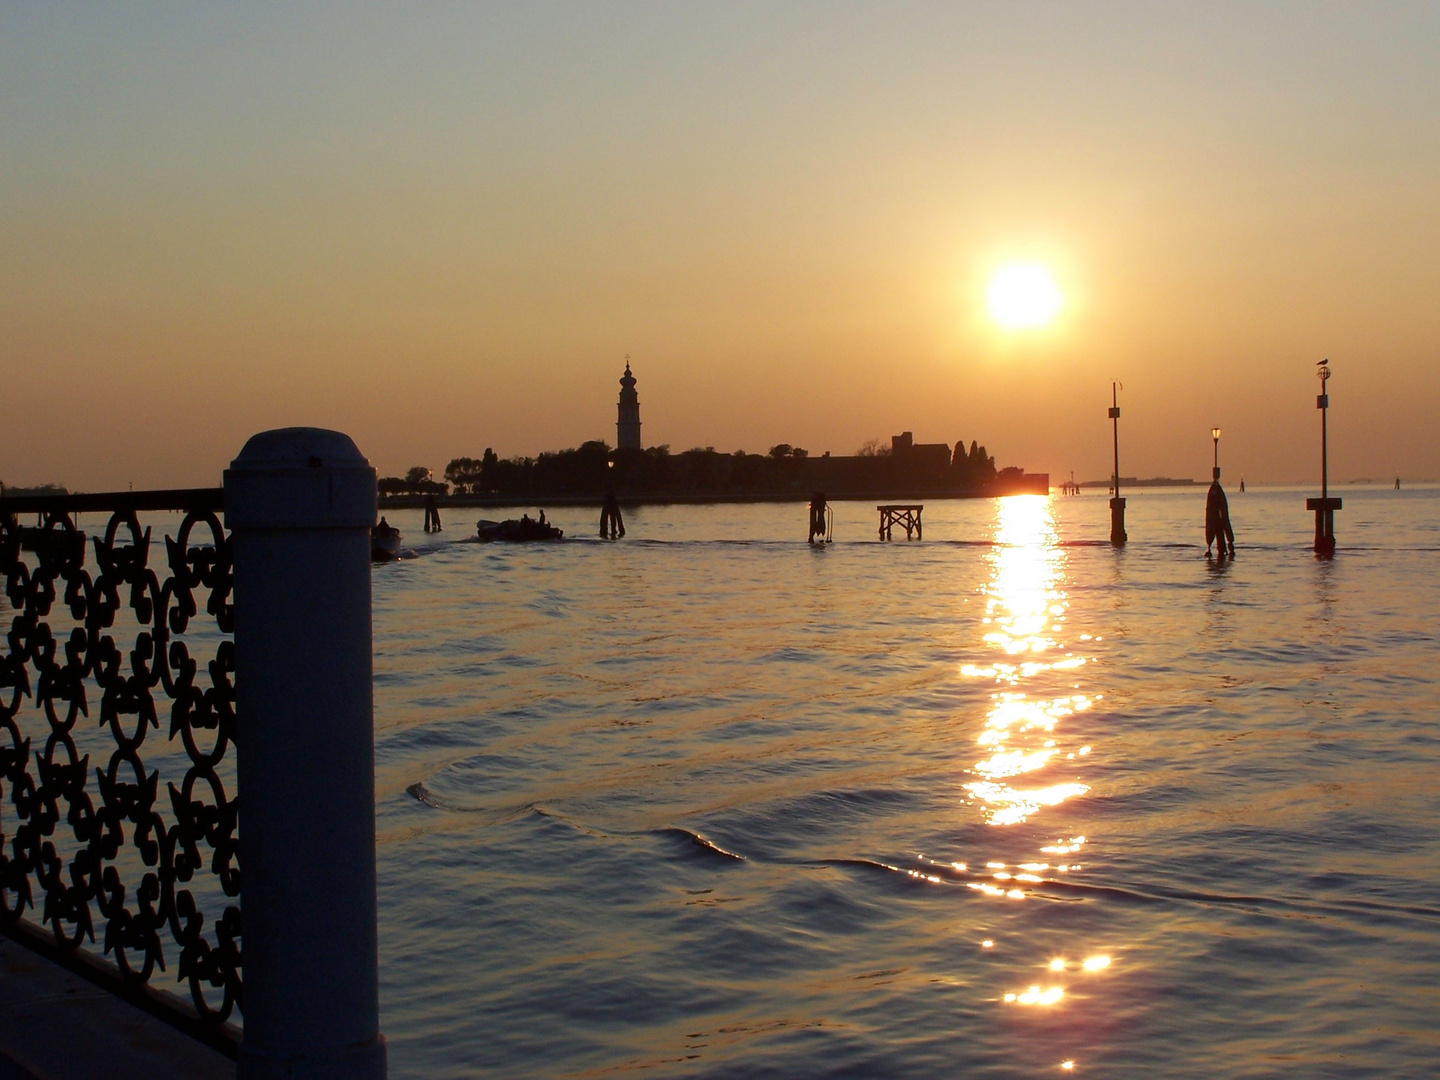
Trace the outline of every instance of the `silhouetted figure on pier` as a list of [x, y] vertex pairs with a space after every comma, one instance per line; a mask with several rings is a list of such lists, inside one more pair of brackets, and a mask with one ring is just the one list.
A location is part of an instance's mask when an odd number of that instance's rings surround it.
[[625, 529], [619, 505], [613, 489], [607, 491], [603, 505], [600, 520], [599, 534], [602, 538], [611, 539], [617, 539], [625, 536]]
[[424, 529], [426, 533], [438, 532], [442, 530], [435, 495], [428, 495], [425, 504], [425, 514]]
[[1207, 493], [1205, 527], [1208, 556], [1212, 544], [1216, 544], [1218, 557], [1235, 556], [1234, 537], [1229, 515], [1227, 498], [1219, 482], [1217, 468], [1214, 479]]
[[1399, 476], [1397, 475], [1394, 486], [1394, 490], [1398, 491], [1401, 490], [1401, 481]]

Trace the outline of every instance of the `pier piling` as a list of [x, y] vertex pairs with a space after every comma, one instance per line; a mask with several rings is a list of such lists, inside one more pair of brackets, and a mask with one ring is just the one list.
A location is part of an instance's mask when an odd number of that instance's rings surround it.
[[884, 541], [892, 538], [893, 528], [897, 525], [905, 529], [906, 539], [923, 540], [922, 516], [923, 504], [892, 504], [876, 506], [879, 513], [879, 538]]
[[614, 490], [607, 491], [603, 505], [600, 519], [599, 532], [600, 537], [613, 540], [623, 537], [626, 533], [619, 505]]
[[812, 544], [821, 544], [830, 543], [833, 537], [831, 524], [832, 520], [824, 492], [817, 491], [813, 494], [809, 509], [809, 529], [808, 542]]

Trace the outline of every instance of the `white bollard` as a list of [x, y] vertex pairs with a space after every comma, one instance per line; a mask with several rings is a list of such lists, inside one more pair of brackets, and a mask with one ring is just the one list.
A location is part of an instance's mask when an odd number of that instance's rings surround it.
[[225, 518], [232, 535], [234, 583], [244, 1031], [238, 1061], [239, 1080], [383, 1079], [386, 1075], [386, 1046], [379, 1032], [375, 860], [370, 535], [376, 509], [375, 472], [347, 435], [320, 429], [290, 428], [256, 434], [225, 473]]

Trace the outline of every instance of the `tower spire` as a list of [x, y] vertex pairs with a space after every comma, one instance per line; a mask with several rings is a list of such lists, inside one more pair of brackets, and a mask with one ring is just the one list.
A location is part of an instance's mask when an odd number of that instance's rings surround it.
[[621, 450], [638, 450], [642, 448], [638, 394], [635, 389], [637, 381], [631, 372], [630, 357], [626, 354], [626, 364], [624, 373], [620, 380], [621, 388], [618, 404], [617, 431], [617, 448]]

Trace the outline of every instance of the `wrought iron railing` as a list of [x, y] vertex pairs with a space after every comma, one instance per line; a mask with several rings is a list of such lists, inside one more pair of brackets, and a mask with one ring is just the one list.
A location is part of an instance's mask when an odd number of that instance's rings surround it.
[[[230, 540], [220, 519], [222, 488], [181, 491], [0, 498], [0, 574], [5, 580], [0, 622], [7, 635], [0, 647], [0, 922], [12, 931], [42, 923], [62, 951], [99, 949], [127, 984], [145, 985], [162, 970], [187, 987], [201, 1022], [220, 1027], [241, 1003], [241, 930], [235, 771], [235, 658]], [[138, 515], [148, 511], [180, 511], [183, 516], [158, 553]], [[79, 513], [108, 514], [104, 529], [87, 536], [76, 524]]]

